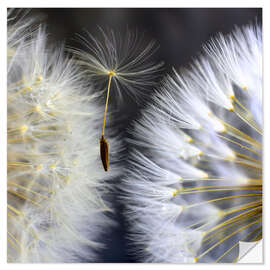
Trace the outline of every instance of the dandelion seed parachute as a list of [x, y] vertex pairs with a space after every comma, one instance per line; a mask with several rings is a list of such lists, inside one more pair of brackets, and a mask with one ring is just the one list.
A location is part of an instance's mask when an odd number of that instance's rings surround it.
[[70, 49], [79, 58], [78, 62], [85, 68], [86, 73], [92, 80], [96, 88], [101, 94], [106, 88], [107, 94], [104, 115], [104, 120], [100, 142], [100, 156], [105, 171], [109, 170], [109, 158], [108, 160], [109, 144], [105, 137], [105, 128], [106, 116], [108, 108], [110, 93], [117, 98], [117, 102], [122, 101], [123, 91], [135, 98], [142, 96], [147, 89], [155, 84], [155, 80], [163, 63], [156, 64], [151, 61], [151, 57], [156, 50], [154, 41], [149, 43], [145, 43], [143, 36], [136, 31], [133, 32], [127, 31], [125, 37], [119, 32], [109, 31], [105, 31], [100, 27], [101, 38], [97, 39], [89, 33], [85, 37], [80, 35], [81, 44], [85, 46], [85, 50]]
[[123, 92], [135, 98], [140, 98], [149, 87], [153, 86], [163, 63], [155, 64], [151, 58], [158, 48], [154, 41], [146, 42], [144, 35], [136, 31], [130, 31], [127, 29], [125, 35], [121, 32], [99, 28], [101, 36], [99, 39], [88, 33], [84, 36], [80, 34], [79, 38], [85, 49], [81, 51], [74, 49], [71, 51], [79, 56], [82, 65], [86, 67], [86, 71], [96, 85], [99, 90], [107, 90], [108, 79], [109, 75], [113, 73], [112, 80], [112, 86], [114, 95], [116, 96], [118, 100], [122, 100]]
[[130, 221], [131, 239], [136, 243], [135, 251], [144, 261], [182, 263], [203, 262], [236, 262], [239, 255], [239, 241], [252, 242], [262, 238], [262, 50], [261, 27], [250, 25], [243, 28], [236, 28], [234, 32], [226, 36], [220, 35], [205, 46], [203, 54], [187, 69], [176, 71], [165, 79], [159, 93], [153, 99], [153, 104], [146, 109], [132, 132], [133, 153], [130, 158], [127, 173], [128, 175], [123, 184], [123, 198], [127, 206], [126, 215]]
[[[107, 202], [104, 198], [107, 188], [104, 173], [98, 158], [99, 154], [97, 126], [102, 122], [100, 115], [100, 108], [96, 105], [95, 96], [91, 91], [91, 86], [72, 58], [64, 56], [63, 49], [48, 47], [45, 29], [41, 26], [32, 31], [31, 26], [23, 21], [13, 24], [13, 19], [8, 22], [8, 118], [7, 122], [8, 152], [8, 261], [13, 262], [77, 262], [83, 259], [90, 261], [97, 260], [97, 252], [103, 245], [99, 238], [104, 227], [109, 227], [111, 222], [105, 214], [110, 210]], [[110, 172], [110, 177], [116, 173], [116, 169]]]

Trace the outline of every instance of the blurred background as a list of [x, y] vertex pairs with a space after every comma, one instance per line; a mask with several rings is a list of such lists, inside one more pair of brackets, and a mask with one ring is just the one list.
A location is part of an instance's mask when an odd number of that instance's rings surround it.
[[[170, 72], [172, 67], [176, 68], [187, 65], [200, 51], [203, 44], [219, 32], [226, 34], [232, 30], [236, 25], [241, 26], [253, 22], [261, 23], [262, 19], [262, 9], [248, 8], [224, 8], [220, 9], [214, 8], [170, 8], [166, 9], [154, 8], [82, 8], [65, 9], [61, 8], [55, 9], [51, 8], [31, 9], [30, 15], [36, 15], [42, 19], [47, 25], [50, 42], [54, 43], [64, 41], [67, 46], [80, 48], [80, 44], [76, 38], [76, 34], [81, 34], [86, 30], [95, 36], [99, 35], [98, 26], [119, 31], [125, 31], [127, 26], [131, 29], [136, 29], [140, 32], [144, 32], [145, 36], [149, 41], [153, 39], [157, 41], [159, 49], [152, 59], [156, 62], [162, 61], [165, 63], [163, 71], [156, 80], [157, 86], [163, 75]], [[101, 252], [101, 262], [138, 262], [137, 257], [128, 251], [129, 240], [125, 238], [127, 230], [126, 222], [122, 213], [123, 207], [116, 193], [111, 195], [115, 212], [113, 219], [120, 223], [119, 225], [108, 232], [104, 240], [107, 246], [106, 250]], [[141, 109], [147, 105], [155, 87], [148, 90], [146, 98], [139, 104], [133, 99], [127, 96], [122, 104], [117, 104], [113, 96], [109, 106], [113, 112], [111, 124], [118, 130], [124, 143], [124, 138], [129, 136], [126, 130], [133, 120], [140, 116]], [[122, 179], [115, 179], [112, 184], [117, 186]], [[124, 153], [128, 155], [129, 148], [128, 144]], [[87, 262], [87, 258], [82, 258], [83, 262]]]

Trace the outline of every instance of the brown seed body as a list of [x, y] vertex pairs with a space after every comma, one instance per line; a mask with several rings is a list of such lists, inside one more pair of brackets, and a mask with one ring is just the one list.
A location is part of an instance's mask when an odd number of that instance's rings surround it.
[[108, 155], [109, 151], [109, 145], [106, 140], [104, 136], [105, 135], [102, 135], [100, 141], [100, 155], [103, 165], [105, 171], [108, 171], [109, 165], [109, 159]]

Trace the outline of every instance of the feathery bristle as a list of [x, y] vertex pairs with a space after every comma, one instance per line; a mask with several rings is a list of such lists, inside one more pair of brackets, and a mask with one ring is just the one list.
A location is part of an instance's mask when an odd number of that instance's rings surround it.
[[107, 79], [110, 74], [113, 74], [112, 81], [113, 95], [117, 96], [117, 100], [122, 100], [123, 93], [126, 93], [138, 99], [148, 88], [153, 86], [161, 68], [164, 63], [155, 64], [151, 58], [157, 49], [154, 41], [147, 43], [144, 36], [137, 31], [130, 31], [127, 29], [126, 34], [111, 30], [106, 31], [99, 27], [101, 38], [99, 39], [87, 32], [85, 36], [81, 35], [79, 37], [83, 46], [85, 46], [85, 50], [78, 51], [76, 48], [71, 50], [79, 57], [81, 65], [85, 66], [87, 72], [94, 82], [98, 90], [104, 90], [107, 85]]

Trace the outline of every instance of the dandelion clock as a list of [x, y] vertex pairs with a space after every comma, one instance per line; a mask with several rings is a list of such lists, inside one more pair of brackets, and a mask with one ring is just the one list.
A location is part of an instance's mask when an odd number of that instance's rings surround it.
[[111, 222], [105, 214], [111, 210], [105, 197], [108, 191], [106, 179], [118, 173], [116, 168], [110, 170], [109, 174], [104, 172], [99, 155], [99, 127], [102, 122], [100, 115], [102, 111], [97, 104], [92, 85], [85, 76], [71, 56], [65, 54], [63, 48], [53, 47], [48, 46], [46, 30], [41, 26], [34, 27], [23, 20], [18, 20], [15, 14], [11, 10], [8, 21], [8, 65], [7, 108], [8, 112], [7, 127], [8, 179], [7, 183], [8, 197], [7, 211], [8, 215], [8, 262], [78, 262], [82, 260], [93, 261], [98, 260], [97, 253], [104, 245], [100, 237], [102, 231], [108, 231]]
[[239, 257], [239, 242], [256, 242], [262, 238], [262, 135], [263, 131], [262, 114], [262, 39], [260, 25], [249, 25], [242, 28], [237, 28], [229, 35], [219, 35], [204, 46], [203, 51], [187, 68], [173, 71], [164, 80], [158, 92], [153, 98], [151, 103], [131, 129], [132, 139], [132, 152], [123, 185], [123, 198], [130, 227], [130, 237], [134, 244], [133, 248], [136, 255], [146, 262], [196, 263], [229, 262], [237, 262]]

